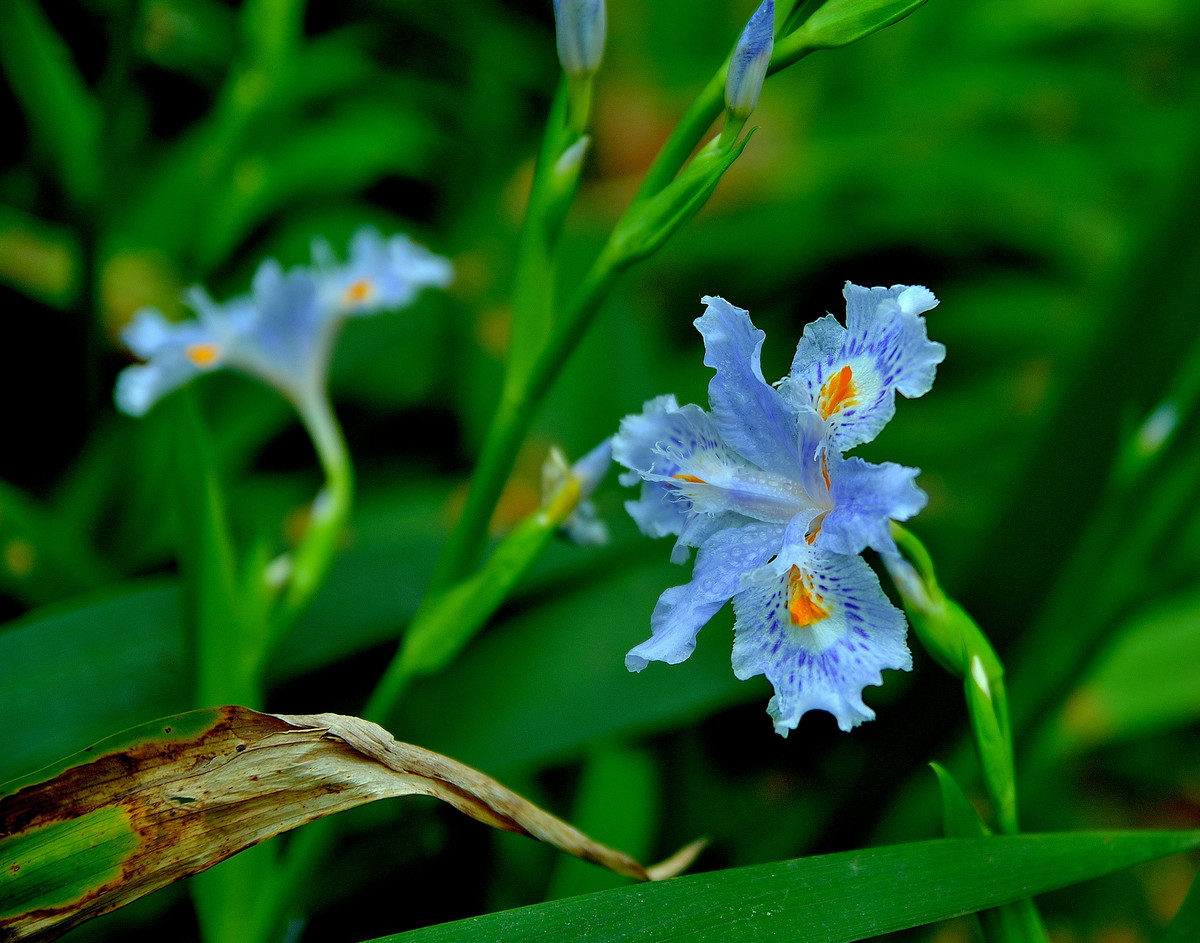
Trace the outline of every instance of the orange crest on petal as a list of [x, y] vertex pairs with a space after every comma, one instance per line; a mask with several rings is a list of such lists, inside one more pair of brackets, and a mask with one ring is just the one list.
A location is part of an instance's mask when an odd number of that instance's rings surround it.
[[788, 577], [788, 610], [791, 622], [798, 627], [808, 626], [827, 618], [830, 613], [820, 604], [825, 600], [818, 594], [813, 594], [810, 577], [793, 564]]
[[189, 361], [199, 368], [206, 369], [215, 365], [219, 359], [221, 350], [218, 344], [210, 342], [199, 342], [189, 345], [185, 350], [185, 355]]
[[858, 391], [853, 379], [853, 372], [850, 366], [846, 365], [824, 383], [821, 389], [818, 407], [821, 417], [826, 420], [846, 407], [856, 405], [858, 401]]
[[695, 483], [709, 484], [704, 480], [696, 476], [685, 474], [676, 474], [672, 476], [672, 478], [678, 480]]
[[369, 279], [361, 278], [356, 280], [347, 287], [343, 295], [343, 301], [345, 305], [350, 306], [360, 304], [370, 299], [374, 291], [373, 285]]

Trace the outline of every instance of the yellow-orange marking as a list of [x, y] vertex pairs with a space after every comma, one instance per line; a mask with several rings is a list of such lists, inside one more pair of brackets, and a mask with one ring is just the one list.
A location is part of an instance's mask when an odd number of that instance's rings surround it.
[[818, 594], [814, 594], [811, 589], [811, 578], [793, 564], [789, 573], [788, 590], [788, 609], [791, 622], [798, 627], [809, 626], [827, 617], [830, 613], [820, 604], [825, 600]]
[[695, 483], [707, 484], [708, 482], [696, 476], [685, 474], [676, 474], [672, 476], [675, 479]]
[[819, 400], [819, 411], [822, 418], [826, 419], [848, 406], [852, 406], [858, 404], [858, 391], [853, 379], [853, 373], [850, 366], [846, 365], [836, 374], [831, 377], [823, 384]]
[[212, 367], [218, 360], [220, 353], [220, 348], [218, 344], [210, 342], [198, 342], [188, 346], [185, 351], [185, 356], [195, 365], [202, 368]]
[[362, 278], [355, 281], [345, 289], [343, 298], [346, 305], [352, 305], [361, 303], [367, 301], [373, 293], [373, 285], [368, 279]]

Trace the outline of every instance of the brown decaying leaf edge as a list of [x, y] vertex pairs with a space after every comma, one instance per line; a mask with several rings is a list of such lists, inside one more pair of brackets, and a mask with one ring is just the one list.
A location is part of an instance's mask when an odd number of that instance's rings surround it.
[[0, 921], [0, 940], [52, 939], [83, 922], [110, 911], [184, 877], [203, 871], [249, 846], [320, 817], [380, 799], [415, 794], [433, 796], [488, 825], [527, 835], [631, 878], [656, 881], [684, 871], [703, 845], [696, 842], [655, 867], [645, 868], [631, 857], [597, 842], [483, 774], [448, 757], [396, 740], [376, 723], [337, 714], [271, 715], [235, 705], [212, 709], [214, 723], [196, 736], [156, 740], [99, 756], [0, 799], [0, 833], [15, 835], [114, 806], [126, 814], [140, 842], [116, 876], [61, 907], [32, 911]]

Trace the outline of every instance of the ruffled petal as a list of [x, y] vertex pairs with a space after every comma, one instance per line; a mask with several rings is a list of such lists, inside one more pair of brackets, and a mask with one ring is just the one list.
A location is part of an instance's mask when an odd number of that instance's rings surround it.
[[763, 673], [776, 691], [767, 708], [777, 732], [785, 737], [807, 711], [818, 709], [832, 713], [843, 731], [875, 716], [862, 700], [863, 687], [882, 684], [882, 668], [909, 670], [912, 659], [905, 643], [906, 625], [903, 615], [886, 599], [872, 570], [859, 556], [828, 553], [791, 540], [775, 560], [747, 574], [734, 601], [736, 620], [732, 662], [736, 676], [743, 680]]
[[831, 315], [807, 325], [796, 353], [790, 374], [779, 387], [784, 398], [795, 410], [813, 409], [826, 424], [829, 445], [841, 452], [873, 439], [894, 414], [896, 391], [910, 398], [924, 394], [932, 386], [937, 364], [944, 360], [945, 346], [928, 340], [922, 313], [938, 304], [932, 293], [920, 286], [894, 286], [890, 288], [862, 288], [848, 282], [843, 292], [847, 302], [847, 324], [843, 329]]
[[713, 419], [723, 441], [745, 459], [762, 469], [794, 478], [798, 476], [800, 459], [797, 447], [797, 421], [795, 413], [785, 402], [779, 392], [765, 381], [761, 372], [760, 353], [766, 334], [752, 325], [747, 311], [733, 306], [720, 297], [704, 296], [707, 312], [694, 322], [705, 340], [705, 365], [715, 368], [716, 374], [708, 386]]
[[[661, 484], [663, 488], [645, 490], [630, 512], [647, 533], [680, 533], [692, 514], [737, 514], [747, 518], [774, 523], [786, 523], [799, 513], [813, 508], [813, 499], [801, 479], [769, 472], [748, 461], [725, 443], [711, 415], [691, 403], [680, 408], [670, 395], [648, 402], [642, 414], [625, 418], [614, 441], [614, 458], [632, 471], [621, 478], [624, 484], [636, 483], [636, 477]], [[679, 505], [677, 515], [670, 512], [668, 501]]]
[[652, 637], [631, 650], [626, 657], [626, 667], [632, 671], [641, 671], [651, 660], [675, 664], [685, 660], [694, 649], [697, 633], [736, 592], [743, 574], [758, 567], [779, 551], [785, 529], [782, 525], [751, 523], [719, 531], [711, 536], [699, 547], [691, 581], [686, 585], [669, 588], [661, 595], [651, 617]]
[[848, 554], [860, 553], [868, 546], [880, 552], [895, 552], [895, 544], [889, 529], [889, 520], [905, 521], [919, 513], [927, 502], [927, 496], [914, 482], [920, 470], [894, 463], [872, 464], [856, 457], [843, 459], [834, 454], [827, 458], [831, 485], [829, 493], [834, 507], [822, 519], [820, 532], [815, 542], [816, 546], [835, 553]]

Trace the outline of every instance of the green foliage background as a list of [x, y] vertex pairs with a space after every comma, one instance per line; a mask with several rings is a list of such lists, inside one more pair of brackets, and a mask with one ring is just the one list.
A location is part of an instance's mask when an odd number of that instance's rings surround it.
[[[1200, 538], [1195, 419], [1184, 424], [1166, 458], [1128, 488], [1114, 472], [1127, 439], [1170, 387], [1200, 370], [1197, 325], [1200, 10], [1184, 0], [935, 3], [851, 48], [819, 53], [770, 80], [750, 124], [761, 127], [702, 213], [658, 255], [626, 277], [548, 400], [499, 513], [499, 528], [536, 506], [540, 459], [552, 441], [577, 457], [660, 392], [702, 403], [708, 377], [692, 322], [709, 292], [747, 308], [768, 336], [763, 372], [782, 376], [804, 322], [841, 306], [841, 284], [926, 284], [941, 298], [929, 331], [950, 350], [930, 396], [901, 406], [886, 434], [862, 454], [920, 466], [931, 504], [915, 524], [939, 563], [943, 583], [992, 635], [1010, 670], [1025, 829], [1194, 826], [1200, 821], [1200, 763], [1193, 748], [1200, 705]], [[0, 270], [9, 331], [1, 352], [8, 432], [0, 463], [0, 582], [8, 624], [0, 629], [0, 782], [129, 725], [193, 706], [187, 640], [172, 561], [181, 535], [172, 514], [172, 414], [161, 408], [139, 422], [114, 413], [110, 384], [125, 359], [114, 335], [143, 303], [178, 313], [181, 288], [201, 280], [220, 298], [243, 291], [259, 258], [303, 262], [314, 234], [341, 246], [362, 222], [410, 233], [456, 263], [457, 284], [404, 312], [348, 324], [337, 353], [332, 387], [361, 483], [345, 551], [274, 668], [268, 710], [357, 712], [418, 601], [495, 402], [506, 334], [511, 255], [543, 118], [557, 79], [550, 2], [362, 0], [345, 4], [231, 6], [206, 0], [77, 0], [40, 6], [20, 0], [0, 14], [6, 125], [22, 131], [0, 146]], [[628, 852], [653, 859], [704, 833], [713, 839], [700, 868], [744, 865], [940, 834], [934, 758], [971, 783], [956, 685], [918, 651], [915, 670], [867, 693], [880, 718], [846, 736], [822, 713], [782, 741], [763, 713], [769, 687], [731, 677], [728, 612], [707, 627], [690, 662], [628, 675], [622, 655], [645, 636], [657, 594], [687, 576], [625, 519], [613, 480], [597, 498], [615, 533], [609, 548], [554, 547], [493, 624], [449, 670], [412, 688], [390, 726], [395, 735], [476, 765]], [[357, 811], [312, 893], [311, 939], [352, 940], [605, 887], [622, 880], [424, 804], [388, 803]], [[565, 238], [566, 269], [582, 272], [632, 194], [661, 140], [728, 49], [752, 3], [611, 0], [607, 61], [598, 78], [593, 151]], [[277, 394], [236, 376], [214, 374], [197, 385], [239, 541], [271, 555], [286, 547], [319, 480], [307, 442]], [[1044, 898], [1046, 922], [1062, 941], [1153, 940], [1184, 896], [1192, 869], [1182, 857]], [[82, 929], [71, 939], [189, 939], [197, 933], [185, 895], [176, 888]], [[909, 932], [904, 939], [965, 939], [956, 925]]]

